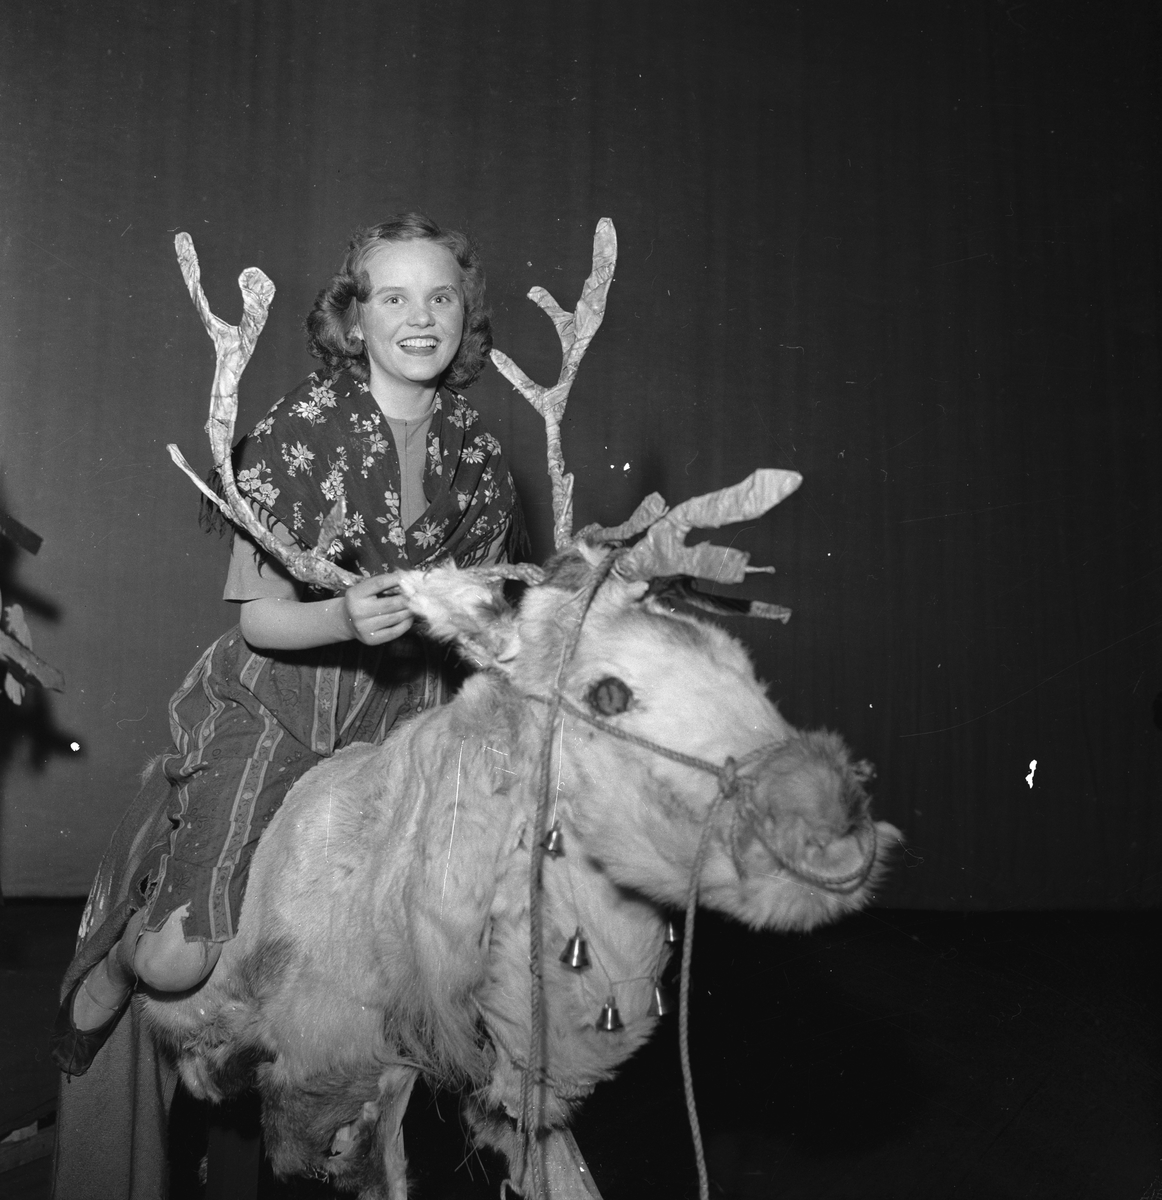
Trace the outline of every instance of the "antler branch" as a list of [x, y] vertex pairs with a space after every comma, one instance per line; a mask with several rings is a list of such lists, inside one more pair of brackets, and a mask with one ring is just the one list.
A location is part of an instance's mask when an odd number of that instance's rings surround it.
[[533, 406], [545, 421], [549, 477], [551, 481], [554, 519], [554, 541], [557, 549], [563, 549], [572, 539], [572, 498], [573, 476], [566, 472], [561, 445], [560, 426], [570, 390], [581, 360], [603, 320], [607, 296], [616, 263], [617, 241], [614, 226], [610, 218], [602, 218], [598, 223], [594, 237], [593, 264], [574, 312], [566, 312], [544, 288], [534, 287], [527, 295], [549, 315], [556, 328], [562, 349], [562, 365], [557, 383], [551, 389], [536, 384], [505, 353], [494, 349], [491, 353], [493, 364]]
[[341, 497], [322, 524], [317, 546], [307, 551], [282, 544], [256, 515], [238, 489], [232, 466], [232, 447], [238, 407], [238, 383], [266, 321], [276, 287], [259, 268], [247, 268], [238, 279], [243, 299], [243, 315], [239, 326], [231, 326], [212, 313], [200, 283], [200, 270], [192, 239], [187, 233], [179, 233], [174, 242], [182, 275], [199, 314], [216, 348], [216, 367], [206, 429], [225, 498], [219, 497], [192, 469], [175, 444], [166, 445], [172, 460], [190, 477], [201, 492], [296, 579], [335, 592], [343, 591], [360, 578], [329, 561], [324, 555], [343, 528], [344, 503]]
[[773, 567], [751, 568], [747, 552], [708, 543], [686, 546], [685, 539], [693, 528], [715, 528], [760, 516], [796, 490], [803, 480], [797, 472], [774, 469], [760, 469], [738, 484], [703, 496], [693, 498], [677, 506], [650, 527], [645, 537], [620, 559], [614, 570], [627, 580], [647, 580], [667, 576], [682, 575], [725, 583], [741, 583], [749, 572], [773, 572]]
[[614, 527], [605, 527], [594, 524], [584, 527], [576, 536], [576, 540], [584, 539], [596, 543], [626, 542], [647, 529], [667, 513], [668, 507], [660, 493], [654, 492], [643, 499], [628, 520]]

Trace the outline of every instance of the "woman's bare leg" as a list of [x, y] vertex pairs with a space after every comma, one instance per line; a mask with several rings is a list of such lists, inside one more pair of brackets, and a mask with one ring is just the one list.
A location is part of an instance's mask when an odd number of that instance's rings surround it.
[[72, 1018], [76, 1029], [89, 1030], [102, 1025], [121, 1007], [129, 993], [139, 980], [157, 991], [178, 992], [193, 988], [210, 974], [221, 953], [221, 944], [185, 940], [183, 922], [188, 912], [188, 904], [174, 911], [158, 931], [142, 932], [145, 916], [142, 911], [131, 918], [122, 937], [106, 957], [89, 973], [74, 1000]]
[[[110, 1019], [111, 1014], [119, 1010], [137, 980], [124, 960], [130, 958], [145, 917], [144, 912], [137, 912], [130, 920], [122, 937], [105, 958], [91, 970], [76, 993], [72, 1008], [72, 1021], [77, 1030], [89, 1030], [100, 1026]], [[127, 946], [130, 954], [124, 953]]]

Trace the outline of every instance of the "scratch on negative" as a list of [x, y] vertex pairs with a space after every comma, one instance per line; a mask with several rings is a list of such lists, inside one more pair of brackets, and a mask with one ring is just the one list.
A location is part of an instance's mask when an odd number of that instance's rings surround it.
[[333, 795], [333, 783], [328, 788], [328, 807], [326, 831], [325, 846], [325, 860], [329, 860], [329, 842], [331, 819]]
[[[733, 548], [734, 543], [740, 534], [753, 527], [753, 524], [744, 526], [735, 533], [731, 538], [726, 549]], [[725, 555], [723, 555], [718, 568], [713, 584], [717, 585], [721, 571], [725, 565]]]
[[[508, 755], [507, 752], [486, 745], [485, 750], [495, 753], [507, 759]], [[496, 768], [504, 773], [516, 774], [517, 772], [508, 769], [506, 768], [498, 767]]]
[[446, 864], [441, 895], [441, 912], [443, 907], [448, 874], [457, 818], [460, 783], [461, 769], [464, 746], [464, 739], [462, 739], [457, 768], [456, 791], [455, 796], [453, 818]]
[[552, 818], [550, 823], [555, 822], [561, 781], [561, 775], [563, 763], [563, 743], [564, 721], [561, 722], [558, 755], [558, 773]]
[[899, 735], [900, 739], [940, 734], [956, 730], [972, 724], [987, 717], [1032, 693], [1045, 684], [1054, 680], [1080, 664], [1109, 650], [1161, 624], [1162, 618], [1151, 622], [1135, 631], [1120, 638], [1097, 650], [1083, 656], [1052, 674], [1047, 676], [1031, 687], [983, 713], [959, 723], [941, 728], [907, 733]]

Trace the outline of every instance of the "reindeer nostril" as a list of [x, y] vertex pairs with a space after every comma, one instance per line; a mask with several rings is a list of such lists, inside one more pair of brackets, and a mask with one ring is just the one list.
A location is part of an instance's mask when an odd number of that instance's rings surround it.
[[622, 681], [615, 677], [605, 677], [591, 686], [586, 695], [586, 700], [591, 709], [605, 716], [613, 716], [626, 711], [633, 696], [631, 689]]

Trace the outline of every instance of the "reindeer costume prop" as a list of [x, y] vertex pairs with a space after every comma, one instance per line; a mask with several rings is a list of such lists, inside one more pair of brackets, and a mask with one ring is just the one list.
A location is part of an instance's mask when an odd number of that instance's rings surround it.
[[[573, 314], [539, 288], [530, 294], [555, 323], [565, 356], [558, 384], [545, 390], [496, 351], [495, 364], [544, 416], [548, 435], [557, 553], [542, 569], [437, 567], [400, 576], [410, 610], [480, 669], [450, 703], [403, 724], [381, 746], [352, 746], [302, 777], [272, 820], [255, 855], [242, 920], [208, 981], [186, 997], [143, 996], [133, 1009], [135, 1043], [122, 1045], [125, 1079], [143, 1062], [163, 1108], [173, 1061], [193, 1093], [215, 1099], [254, 1083], [262, 1096], [267, 1148], [277, 1173], [316, 1172], [370, 1200], [403, 1200], [408, 1190], [400, 1123], [417, 1076], [464, 1087], [473, 1136], [508, 1156], [514, 1186], [537, 1200], [592, 1197], [597, 1191], [566, 1129], [570, 1110], [649, 1036], [658, 1017], [657, 984], [668, 953], [666, 909], [687, 907], [683, 989], [683, 1055], [694, 910], [699, 901], [762, 928], [806, 929], [865, 904], [897, 830], [868, 816], [870, 765], [852, 760], [838, 735], [795, 731], [768, 701], [740, 645], [718, 628], [672, 609], [678, 599], [720, 612], [719, 601], [694, 589], [693, 578], [740, 583], [752, 569], [742, 551], [710, 545], [685, 546], [688, 531], [757, 517], [798, 488], [794, 472], [761, 470], [739, 485], [668, 509], [659, 496], [648, 497], [624, 526], [572, 533], [571, 484], [560, 451], [560, 421], [577, 365], [601, 321], [617, 252], [613, 226], [603, 219], [594, 238], [594, 268]], [[210, 425], [231, 517], [247, 529], [257, 522], [228, 477], [233, 388], [216, 386]], [[315, 549], [283, 557], [288, 570], [317, 584], [344, 586], [325, 553], [345, 514], [339, 503]], [[253, 329], [270, 298], [253, 270], [242, 277]], [[516, 575], [529, 585], [516, 609], [504, 602], [497, 580]], [[786, 609], [748, 605], [754, 614], [786, 620]], [[219, 342], [213, 321], [192, 284], [204, 320]], [[354, 1130], [338, 1153], [334, 1134]], [[709, 1186], [698, 1149], [702, 1195]]]

